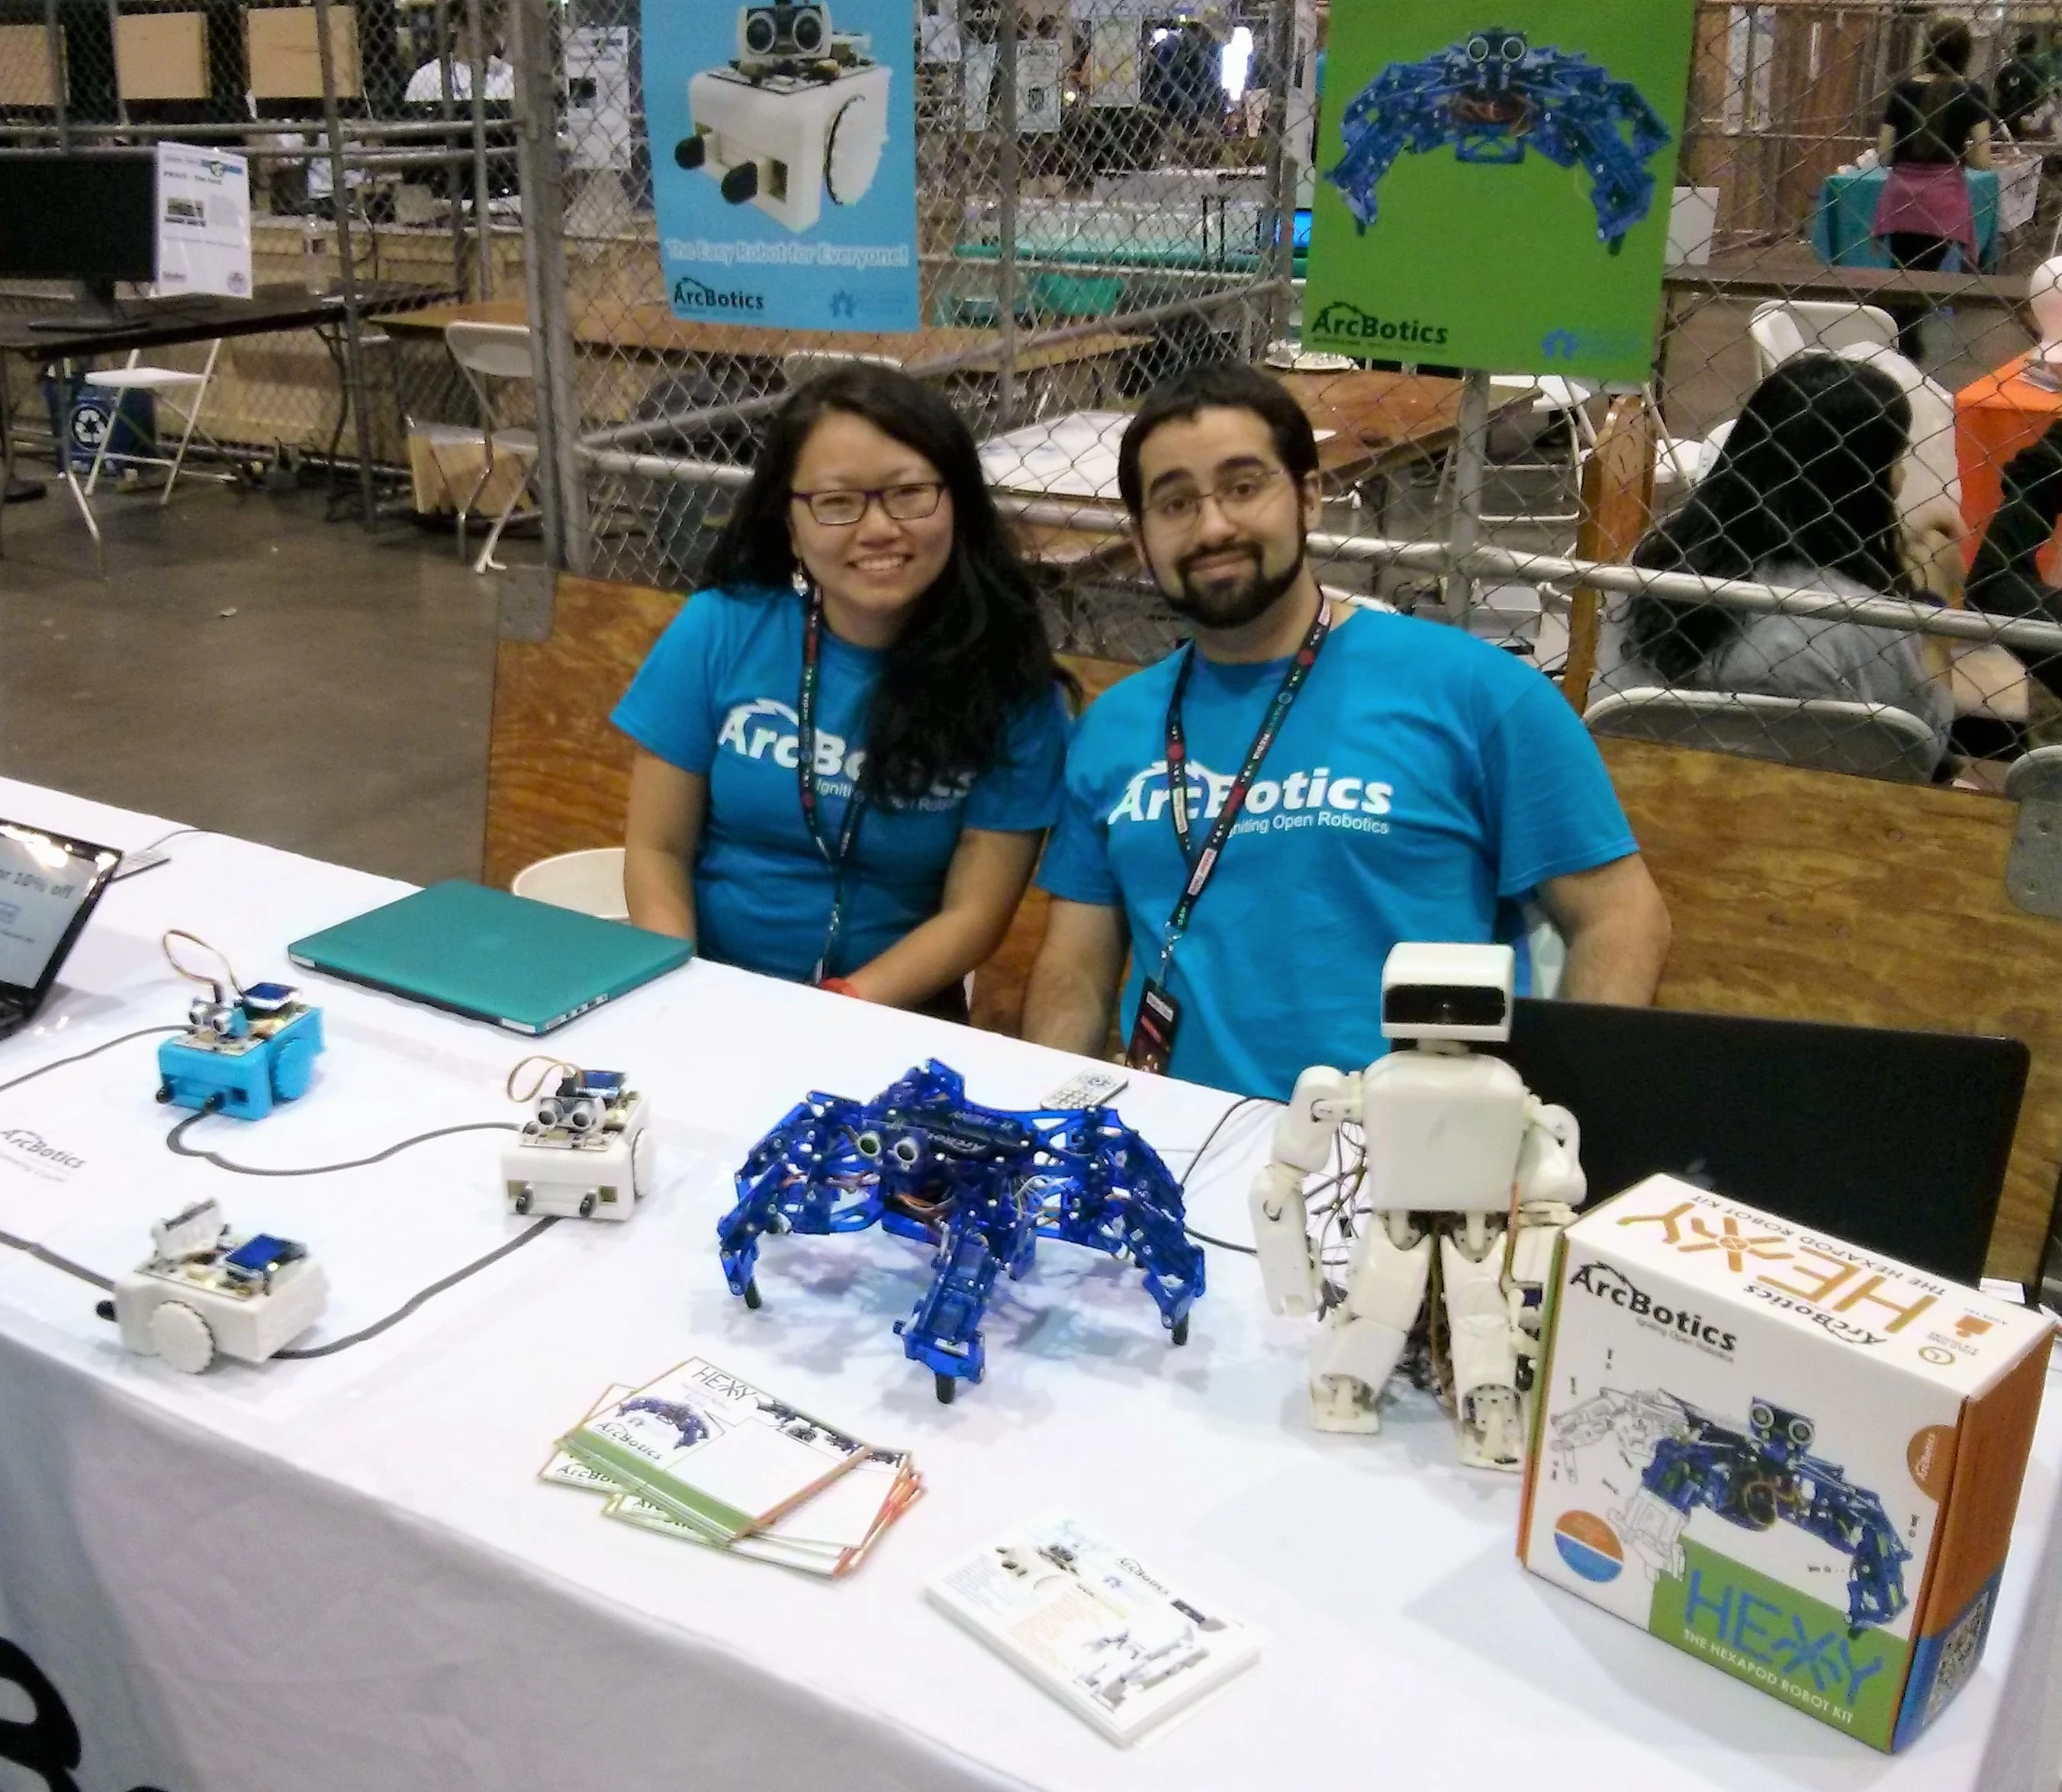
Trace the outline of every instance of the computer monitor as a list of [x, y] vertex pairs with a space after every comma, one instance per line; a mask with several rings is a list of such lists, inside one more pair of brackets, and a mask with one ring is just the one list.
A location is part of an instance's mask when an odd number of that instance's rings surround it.
[[75, 314], [66, 319], [34, 319], [35, 327], [64, 327], [116, 319], [115, 283], [150, 283], [157, 278], [156, 179], [152, 157], [73, 154], [0, 158], [0, 278], [72, 280], [80, 293]]
[[0, 1039], [26, 1025], [46, 997], [64, 960], [118, 866], [120, 853], [28, 824], [0, 821]]
[[1580, 1153], [1592, 1200], [1615, 1194], [1658, 1171], [1673, 1173], [1790, 1221], [1972, 1286], [1983, 1275], [2030, 1061], [2028, 1047], [2014, 1039], [1524, 999], [1515, 1004], [1510, 1041], [1481, 1048], [1512, 1063], [1535, 1095], [1570, 1108], [1581, 1125]]

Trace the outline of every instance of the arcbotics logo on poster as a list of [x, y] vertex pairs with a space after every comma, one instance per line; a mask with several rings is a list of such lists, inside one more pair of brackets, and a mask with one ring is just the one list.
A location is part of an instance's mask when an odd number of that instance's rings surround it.
[[672, 305], [676, 311], [695, 310], [720, 311], [758, 311], [765, 309], [764, 295], [737, 288], [723, 291], [689, 275], [681, 275], [676, 280], [672, 291]]

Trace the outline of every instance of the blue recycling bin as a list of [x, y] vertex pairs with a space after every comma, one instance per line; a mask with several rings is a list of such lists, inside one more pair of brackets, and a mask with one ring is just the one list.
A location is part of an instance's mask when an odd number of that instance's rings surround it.
[[46, 376], [42, 383], [61, 471], [70, 467], [82, 476], [90, 467], [102, 439], [111, 427], [114, 434], [107, 444], [107, 457], [111, 463], [123, 456], [156, 453], [154, 403], [151, 393], [137, 389], [118, 392], [90, 387], [82, 370], [61, 378]]

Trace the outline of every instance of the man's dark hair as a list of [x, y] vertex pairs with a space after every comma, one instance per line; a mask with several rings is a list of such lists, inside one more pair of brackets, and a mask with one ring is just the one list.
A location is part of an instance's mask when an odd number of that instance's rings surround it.
[[1118, 458], [1118, 483], [1125, 506], [1135, 521], [1144, 508], [1139, 468], [1142, 446], [1154, 431], [1169, 422], [1187, 421], [1207, 407], [1245, 410], [1258, 415], [1268, 426], [1283, 467], [1298, 483], [1319, 468], [1314, 430], [1304, 411], [1281, 383], [1249, 365], [1226, 360], [1197, 365], [1157, 387], [1148, 395], [1122, 436]]

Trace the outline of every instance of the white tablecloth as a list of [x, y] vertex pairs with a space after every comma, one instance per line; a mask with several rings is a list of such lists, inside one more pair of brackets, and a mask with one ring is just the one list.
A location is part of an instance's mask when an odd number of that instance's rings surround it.
[[[1887, 1759], [1524, 1574], [1514, 1563], [1515, 1481], [1458, 1469], [1445, 1421], [1410, 1399], [1378, 1440], [1319, 1437], [1306, 1424], [1301, 1326], [1266, 1317], [1250, 1262], [1215, 1252], [1189, 1345], [1171, 1349], [1134, 1275], [1057, 1245], [990, 1310], [989, 1377], [945, 1408], [890, 1329], [922, 1285], [926, 1254], [892, 1238], [768, 1241], [757, 1313], [727, 1294], [712, 1240], [741, 1149], [810, 1087], [867, 1095], [932, 1052], [965, 1072], [978, 1100], [1031, 1103], [1073, 1066], [1037, 1048], [696, 964], [552, 1036], [558, 1052], [632, 1073], [655, 1102], [662, 1158], [657, 1193], [627, 1226], [563, 1223], [374, 1340], [328, 1359], [183, 1376], [121, 1352], [88, 1287], [21, 1252], [0, 1249], [0, 1634], [26, 1651], [78, 1722], [83, 1792], [369, 1792], [369, 1788], [1050, 1789], [1249, 1792], [1294, 1779], [1370, 1786], [2055, 1789], [2062, 1747], [2054, 1690], [2062, 1401], [2044, 1415], [1988, 1659], [1959, 1702], [1906, 1756]], [[0, 1229], [110, 1273], [142, 1256], [150, 1219], [211, 1191], [235, 1221], [308, 1241], [335, 1289], [323, 1336], [350, 1331], [520, 1229], [497, 1198], [496, 1134], [461, 1135], [333, 1177], [261, 1181], [170, 1157], [146, 1039], [0, 1092], [0, 1134], [30, 1129], [79, 1168], [0, 1149]], [[700, 1352], [873, 1438], [917, 1450], [931, 1490], [853, 1579], [826, 1585], [604, 1521], [592, 1497], [535, 1480], [550, 1442], [608, 1381], [642, 1380]], [[1259, 1666], [1137, 1750], [1113, 1748], [925, 1604], [921, 1583], [943, 1561], [1045, 1507], [1070, 1507], [1272, 1633]], [[38, 1024], [0, 1045], [0, 1080], [185, 1009], [155, 942], [173, 924], [223, 945], [248, 980], [284, 972], [284, 942], [397, 892], [383, 881], [216, 836], [175, 840], [172, 864], [113, 887]], [[204, 1120], [193, 1140], [248, 1164], [295, 1165], [359, 1155], [431, 1125], [509, 1117], [500, 1079], [525, 1044], [488, 1028], [325, 982], [330, 1048], [307, 1100], [257, 1125]], [[1215, 1092], [1139, 1076], [1118, 1105], [1180, 1171], [1226, 1103]], [[1242, 1193], [1270, 1116], [1249, 1109], [1199, 1175], [1192, 1205], [1202, 1229], [1242, 1237]], [[172, 825], [0, 781], [0, 812], [127, 848]], [[0, 1726], [0, 1762], [34, 1750]]]

